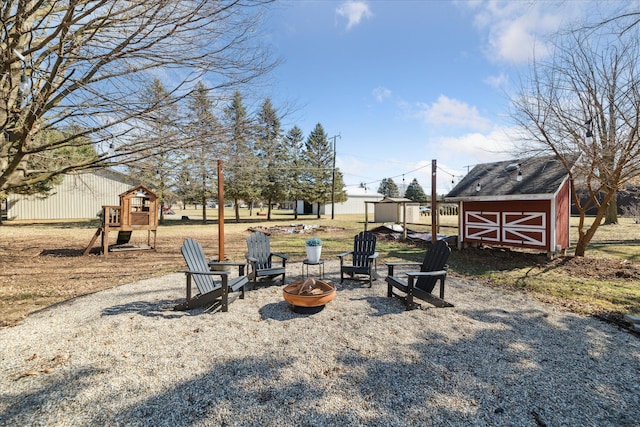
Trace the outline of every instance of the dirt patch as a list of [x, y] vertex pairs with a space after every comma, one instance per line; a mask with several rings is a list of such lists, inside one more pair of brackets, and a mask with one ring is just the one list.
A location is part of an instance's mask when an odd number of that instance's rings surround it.
[[249, 227], [248, 231], [252, 232], [259, 231], [271, 236], [277, 236], [291, 234], [312, 234], [315, 232], [333, 232], [344, 231], [345, 229], [341, 227], [333, 227], [299, 224], [294, 224], [287, 226], [261, 226]]
[[564, 257], [547, 262], [549, 268], [560, 269], [566, 274], [575, 277], [587, 277], [602, 280], [613, 280], [617, 279], [626, 280], [635, 280], [640, 281], [640, 264], [622, 260], [602, 258], [597, 259], [586, 257]]
[[501, 248], [467, 248], [461, 251], [454, 252], [452, 256], [452, 263], [454, 270], [465, 271], [490, 271], [503, 271], [529, 267], [547, 271], [551, 271], [574, 278], [605, 280], [613, 281], [620, 280], [640, 280], [640, 263], [610, 258], [604, 258], [565, 256], [550, 258], [545, 254], [537, 253], [531, 253]]

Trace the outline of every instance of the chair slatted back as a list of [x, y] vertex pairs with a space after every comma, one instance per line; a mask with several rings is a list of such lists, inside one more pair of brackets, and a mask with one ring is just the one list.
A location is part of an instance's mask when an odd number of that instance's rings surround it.
[[[421, 266], [421, 272], [425, 272], [445, 270], [447, 263], [451, 250], [445, 240], [439, 240], [432, 244], [428, 251], [426, 252], [425, 257]], [[437, 278], [433, 277], [419, 277], [415, 286], [427, 292], [431, 292], [437, 283]]]
[[363, 231], [354, 236], [353, 265], [357, 267], [365, 267], [369, 265], [369, 257], [375, 253], [376, 245], [376, 236], [372, 233]]
[[[202, 246], [195, 240], [191, 238], [186, 238], [181, 248], [181, 251], [184, 258], [190, 271], [202, 272], [206, 272], [210, 271]], [[201, 294], [205, 294], [214, 290], [221, 285], [216, 283], [211, 275], [194, 274], [193, 278], [198, 289]]]
[[256, 231], [247, 237], [246, 242], [247, 242], [248, 256], [258, 260], [256, 268], [259, 269], [266, 269], [271, 268], [271, 257], [270, 240], [269, 236], [264, 233]]

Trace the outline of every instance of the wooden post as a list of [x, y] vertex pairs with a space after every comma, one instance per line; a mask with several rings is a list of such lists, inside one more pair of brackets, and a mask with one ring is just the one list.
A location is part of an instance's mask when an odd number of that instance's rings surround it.
[[436, 179], [437, 163], [435, 159], [432, 162], [432, 178], [431, 201], [431, 207], [432, 239], [432, 243], [438, 240], [438, 229], [437, 225], [438, 215], [437, 198]]
[[222, 160], [218, 160], [217, 163], [218, 191], [218, 208], [219, 212], [218, 217], [219, 250], [218, 249], [219, 257], [218, 261], [222, 263], [225, 259], [224, 250], [224, 183], [222, 169], [223, 171], [223, 164]]
[[368, 226], [368, 203], [369, 202], [365, 201], [365, 215], [364, 230], [366, 233]]
[[403, 240], [406, 240], [407, 238], [407, 229], [406, 210], [406, 202], [403, 201], [402, 203], [403, 219]]

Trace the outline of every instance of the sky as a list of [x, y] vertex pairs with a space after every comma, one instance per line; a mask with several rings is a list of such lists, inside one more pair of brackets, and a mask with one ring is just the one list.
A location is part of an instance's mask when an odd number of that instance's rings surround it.
[[594, 13], [596, 1], [486, 1], [480, 0], [458, 1], [401, 0], [297, 1], [278, 2], [265, 19], [264, 39], [282, 62], [271, 76], [269, 94], [275, 106], [296, 106], [281, 123], [285, 131], [297, 124], [307, 136], [319, 122], [336, 148], [336, 165], [343, 174], [348, 194], [364, 186], [368, 192], [376, 192], [383, 178], [391, 178], [400, 188], [416, 178], [427, 194], [431, 191], [431, 164], [437, 160], [437, 194], [446, 194], [475, 164], [514, 159], [510, 96], [528, 73], [533, 54], [538, 61], [550, 55], [549, 37], [574, 22]]

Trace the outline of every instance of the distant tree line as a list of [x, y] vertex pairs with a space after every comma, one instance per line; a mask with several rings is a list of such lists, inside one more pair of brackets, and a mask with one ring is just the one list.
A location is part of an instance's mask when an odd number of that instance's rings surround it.
[[401, 195], [397, 186], [392, 178], [383, 178], [378, 189], [378, 193], [379, 193], [386, 197], [404, 197], [416, 202], [426, 202], [430, 199], [426, 194], [416, 178], [413, 179], [406, 189], [403, 195]]
[[[200, 81], [186, 103], [166, 102], [171, 96], [160, 80], [155, 79], [140, 96], [140, 103], [165, 104], [165, 108], [155, 108], [153, 118], [141, 122], [139, 136], [146, 140], [155, 140], [158, 149], [150, 149], [143, 159], [127, 165], [130, 174], [158, 191], [162, 203], [170, 205], [177, 201], [202, 205], [203, 221], [207, 219], [206, 208], [209, 201], [218, 198], [218, 160], [223, 161], [224, 199], [234, 203], [236, 221], [240, 218], [240, 201], [245, 202], [251, 211], [258, 205], [267, 207], [267, 219], [271, 219], [271, 207], [285, 201], [302, 201], [318, 204], [318, 218], [320, 214], [320, 205], [331, 200], [332, 192], [337, 203], [346, 200], [342, 174], [337, 168], [334, 173], [332, 165], [334, 155], [323, 127], [319, 122], [305, 139], [303, 132], [297, 125], [285, 131], [281, 125], [281, 117], [269, 98], [265, 99], [254, 113], [248, 111], [241, 93], [236, 90], [227, 105], [216, 106], [209, 89]], [[294, 214], [297, 219], [297, 211], [294, 205]]]

